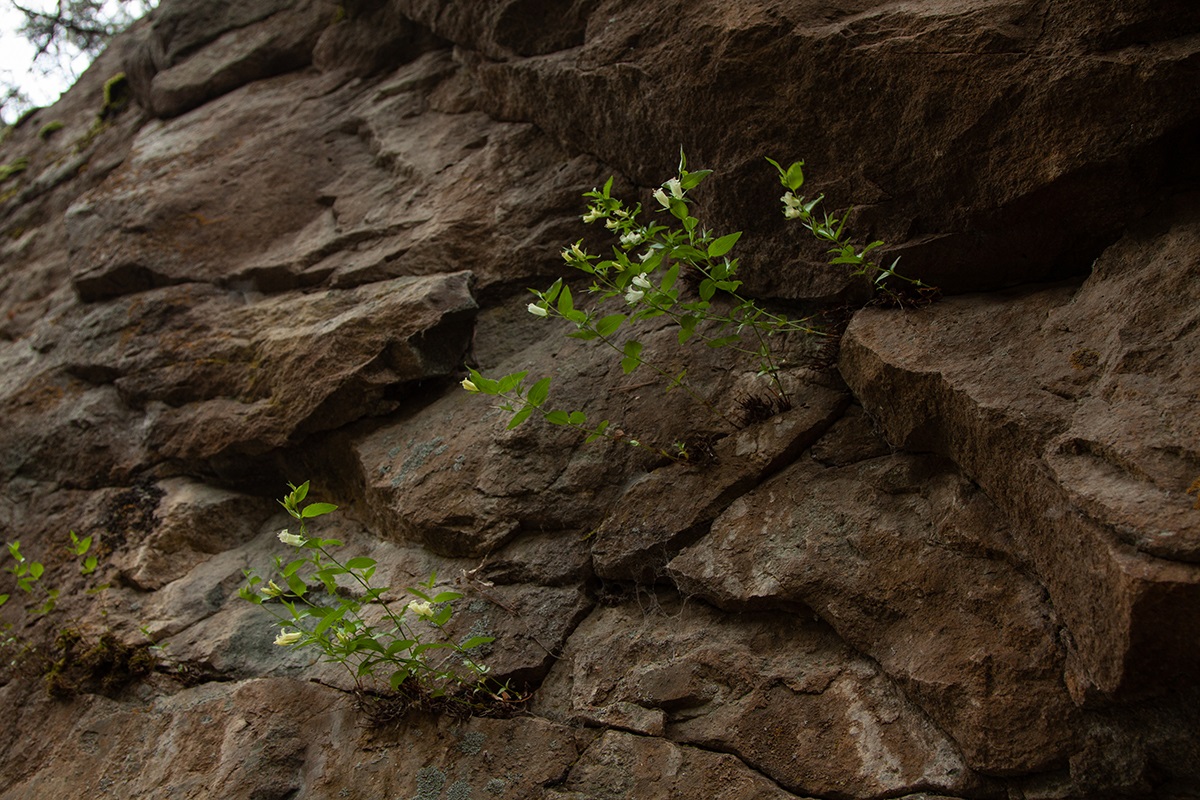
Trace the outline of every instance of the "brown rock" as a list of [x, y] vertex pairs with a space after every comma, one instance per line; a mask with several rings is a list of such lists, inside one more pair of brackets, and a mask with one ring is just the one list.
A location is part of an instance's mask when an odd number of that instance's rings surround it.
[[705, 527], [735, 498], [790, 461], [824, 433], [846, 405], [847, 397], [842, 393], [810, 385], [795, 397], [796, 408], [720, 440], [714, 447], [714, 463], [674, 464], [661, 468], [636, 480], [597, 530], [592, 548], [595, 571], [602, 578], [650, 582], [662, 576], [667, 560], [702, 533]]
[[1053, 611], [1043, 600], [1042, 589], [1003, 556], [1008, 536], [997, 509], [949, 465], [937, 458], [897, 455], [871, 459], [851, 466], [826, 468], [805, 459], [737, 501], [713, 524], [712, 532], [673, 560], [667, 568], [681, 591], [731, 609], [811, 607], [850, 644], [875, 660], [958, 743], [970, 767], [989, 774], [1037, 772], [1065, 760], [1077, 729], [1074, 708], [1062, 679], [1063, 668]]
[[754, 772], [732, 755], [677, 745], [667, 740], [635, 736], [609, 730], [591, 744], [572, 768], [565, 783], [547, 796], [556, 800], [612, 799], [637, 797], [682, 800], [703, 797], [719, 797], [723, 800], [782, 800], [797, 796], [782, 790], [771, 781]]
[[1200, 619], [1200, 570], [1195, 563], [1200, 520], [1183, 492], [1200, 462], [1200, 431], [1187, 411], [1200, 379], [1196, 372], [1196, 309], [1187, 288], [1200, 281], [1200, 217], [1194, 205], [1183, 207], [1168, 229], [1135, 233], [1107, 252], [1083, 287], [1016, 293], [1005, 298], [971, 297], [908, 313], [861, 312], [851, 324], [842, 351], [842, 374], [895, 445], [948, 454], [997, 501], [1010, 519], [1018, 550], [1031, 561], [1072, 637], [1072, 677], [1078, 693], [1155, 690], [1184, 674], [1196, 678], [1198, 632], [1192, 621]]
[[852, 654], [825, 626], [786, 614], [768, 613], [724, 615], [694, 601], [682, 603], [662, 594], [643, 596], [617, 607], [598, 610], [582, 623], [569, 642], [564, 658], [553, 668], [533, 708], [552, 718], [569, 715], [602, 724], [608, 717], [635, 718], [630, 706], [641, 707], [643, 717], [660, 710], [666, 714], [665, 733], [670, 740], [730, 753], [794, 793], [831, 797], [891, 797], [923, 786], [952, 792], [985, 787], [963, 762], [954, 745], [870, 662]]

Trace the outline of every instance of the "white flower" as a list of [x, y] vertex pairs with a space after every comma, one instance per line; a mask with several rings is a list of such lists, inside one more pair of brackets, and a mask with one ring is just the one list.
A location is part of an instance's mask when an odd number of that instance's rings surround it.
[[588, 213], [582, 216], [582, 222], [589, 224], [606, 216], [599, 208], [591, 207]]
[[613, 219], [607, 219], [605, 223], [605, 227], [610, 230], [616, 230], [620, 224], [617, 220]]
[[788, 219], [794, 219], [802, 216], [802, 201], [791, 192], [787, 192], [780, 198], [784, 205], [784, 216]]
[[639, 302], [644, 296], [644, 291], [633, 288], [630, 288], [625, 295], [625, 299], [628, 304], [633, 305]]
[[297, 642], [303, 638], [303, 633], [296, 631], [290, 631], [286, 632], [280, 632], [274, 640], [275, 645], [285, 646], [293, 644]]
[[432, 617], [434, 613], [432, 606], [427, 602], [414, 602], [409, 605], [408, 608], [419, 617], [428, 618]]
[[278, 538], [282, 543], [298, 547], [303, 546], [306, 540], [301, 536], [296, 534], [292, 534], [286, 529], [279, 531]]
[[578, 241], [569, 248], [563, 248], [562, 255], [567, 264], [577, 260], [586, 260], [587, 254], [580, 246]]
[[670, 208], [670, 201], [667, 195], [661, 187], [653, 193], [653, 197], [665, 208]]
[[547, 309], [536, 303], [530, 303], [527, 307], [528, 312], [536, 316], [543, 317], [547, 317], [549, 313]]
[[630, 247], [640, 244], [645, 239], [642, 233], [638, 231], [631, 231], [619, 237], [621, 244]]
[[632, 283], [643, 290], [648, 290], [653, 288], [651, 283], [642, 275], [639, 274], [632, 278]]
[[664, 187], [670, 191], [672, 197], [676, 199], [683, 199], [683, 192], [680, 180], [677, 178], [672, 178], [665, 182]]
[[263, 591], [263, 596], [267, 599], [281, 596], [284, 592], [274, 581], [269, 581], [268, 586]]
[[652, 249], [647, 251], [639, 256], [640, 261], [644, 263], [650, 259], [654, 254], [654, 250]]
[[464, 379], [460, 382], [463, 389], [469, 392], [478, 392], [479, 390], [477, 386], [469, 379]]

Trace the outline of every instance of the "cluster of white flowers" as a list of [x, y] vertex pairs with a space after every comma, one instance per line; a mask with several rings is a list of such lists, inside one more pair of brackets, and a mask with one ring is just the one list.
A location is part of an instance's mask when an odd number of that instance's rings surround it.
[[[656, 200], [665, 208], [670, 209], [670, 198], [682, 200], [684, 195], [681, 182], [678, 178], [672, 178], [665, 182], [662, 188], [655, 191], [653, 195]], [[667, 192], [671, 193], [669, 198]]]
[[802, 204], [800, 199], [793, 192], [787, 192], [780, 198], [784, 205], [783, 212], [786, 219], [794, 219], [800, 217], [802, 212]]
[[640, 301], [644, 297], [645, 292], [653, 288], [649, 280], [642, 275], [637, 275], [632, 279], [631, 284], [625, 295], [626, 303], [633, 305]]
[[409, 604], [408, 609], [418, 616], [424, 618], [430, 618], [434, 615], [434, 611], [430, 603], [426, 602], [416, 602]]

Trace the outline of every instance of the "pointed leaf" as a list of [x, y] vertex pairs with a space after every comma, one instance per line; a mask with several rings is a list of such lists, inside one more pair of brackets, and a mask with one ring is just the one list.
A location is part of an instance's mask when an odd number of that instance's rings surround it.
[[729, 252], [737, 242], [742, 234], [741, 232], [736, 232], [719, 238], [712, 242], [708, 247], [707, 255], [711, 258], [719, 258]]
[[302, 512], [302, 518], [312, 518], [330, 513], [336, 510], [338, 506], [328, 503], [314, 503], [305, 507]]

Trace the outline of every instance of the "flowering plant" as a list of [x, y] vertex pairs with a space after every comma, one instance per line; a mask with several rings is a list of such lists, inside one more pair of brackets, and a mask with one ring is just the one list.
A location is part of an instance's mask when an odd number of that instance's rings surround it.
[[[326, 660], [343, 664], [360, 687], [363, 680], [384, 671], [393, 692], [408, 682], [435, 698], [446, 696], [452, 687], [480, 688], [489, 670], [472, 652], [494, 640], [486, 636], [472, 636], [458, 643], [446, 637], [443, 630], [453, 615], [453, 602], [463, 596], [453, 591], [433, 592], [436, 575], [420, 586], [406, 589], [419, 600], [402, 605], [385, 597], [391, 589], [371, 584], [378, 562], [362, 555], [341, 561], [331, 551], [343, 543], [309, 535], [307, 521], [335, 511], [337, 506], [327, 503], [302, 504], [308, 495], [309, 481], [297, 486], [289, 484], [291, 491], [279, 502], [299, 524], [299, 534], [285, 529], [278, 533], [279, 541], [295, 549], [297, 557], [287, 562], [276, 556], [274, 576], [264, 580], [252, 570], [246, 570], [247, 584], [239, 590], [239, 597], [269, 610], [282, 626], [274, 639], [275, 645], [316, 649]], [[434, 651], [449, 651], [448, 657], [436, 663], [428, 655]]]
[[[631, 208], [611, 195], [612, 177], [600, 189], [584, 193], [590, 204], [582, 219], [587, 224], [601, 223], [618, 238], [610, 257], [589, 253], [580, 240], [561, 251], [566, 264], [590, 277], [588, 292], [600, 301], [587, 310], [577, 307], [570, 287], [560, 278], [544, 291], [531, 290], [537, 299], [527, 309], [538, 318], [560, 317], [575, 326], [568, 336], [597, 342], [615, 352], [626, 375], [643, 366], [653, 371], [669, 391], [679, 388], [724, 423], [736, 427], [736, 422], [686, 380], [687, 369], [677, 374], [645, 359], [643, 342], [629, 336], [620, 344], [615, 335], [625, 324], [663, 316], [676, 326], [679, 345], [694, 341], [756, 359], [759, 377], [766, 377], [774, 399], [769, 405], [779, 411], [791, 406], [781, 375], [780, 359], [771, 344], [784, 333], [823, 335], [810, 318], [790, 319], [741, 294], [741, 282], [736, 278], [738, 259], [730, 256], [742, 232], [717, 235], [702, 226], [691, 210], [691, 193], [711, 174], [710, 170], [688, 171], [686, 155], [681, 151], [677, 175], [664, 182], [652, 195], [664, 222], [643, 221], [641, 203]], [[472, 369], [462, 385], [466, 391], [502, 398], [501, 408], [512, 413], [508, 428], [513, 429], [535, 414], [552, 424], [573, 427], [585, 434], [589, 442], [602, 438], [624, 441], [634, 447], [648, 447], [673, 460], [686, 460], [687, 448], [677, 441], [670, 449], [627, 438], [606, 420], [592, 422], [584, 412], [548, 408], [550, 378], [543, 378], [526, 387], [526, 371], [493, 380]], [[857, 251], [845, 229], [846, 218], [815, 213], [824, 196], [809, 200], [795, 194], [803, 182], [803, 161], [785, 168], [768, 159], [779, 170], [781, 183], [789, 190], [782, 198], [785, 218], [799, 219], [816, 238], [831, 243], [831, 263], [851, 265], [855, 274], [869, 277], [877, 291], [889, 292], [887, 278], [898, 278], [923, 288], [923, 284], [905, 278], [871, 261], [867, 255], [884, 244], [878, 240]], [[598, 310], [604, 302], [620, 298], [621, 311], [606, 314]], [[694, 294], [680, 279], [684, 269], [699, 278]]]

